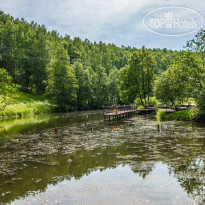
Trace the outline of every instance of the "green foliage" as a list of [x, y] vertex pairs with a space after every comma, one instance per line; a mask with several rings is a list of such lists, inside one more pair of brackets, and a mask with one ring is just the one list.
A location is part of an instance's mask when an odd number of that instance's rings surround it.
[[10, 84], [12, 80], [12, 77], [8, 75], [10, 74], [5, 70], [6, 69], [0, 68], [0, 85], [1, 87], [6, 86]]
[[4, 69], [0, 68], [0, 111], [5, 109], [6, 107], [10, 102], [9, 103], [10, 99], [7, 97], [7, 93], [6, 88], [7, 88], [10, 83], [11, 85], [12, 77], [9, 76], [8, 72]]
[[140, 98], [141, 103], [144, 107], [145, 106], [149, 104], [149, 98], [152, 94], [154, 77], [154, 68], [156, 65], [156, 63], [150, 51], [146, 49], [143, 47], [141, 50], [134, 52], [129, 61], [129, 65], [123, 68], [120, 73], [120, 78], [121, 82], [120, 86], [120, 94], [121, 100], [127, 103], [133, 103], [136, 98]]
[[145, 107], [141, 105], [137, 107], [137, 110], [145, 109], [143, 108]]
[[120, 86], [119, 71], [118, 72], [117, 68], [115, 68], [109, 73], [108, 80], [108, 88], [109, 104], [112, 105], [117, 105], [120, 100]]
[[47, 91], [48, 95], [52, 96], [56, 101], [61, 112], [62, 111], [69, 110], [73, 110], [74, 108], [77, 96], [76, 95], [77, 87], [78, 89], [76, 78], [73, 70], [71, 66], [70, 67], [69, 59], [66, 54], [66, 52], [61, 45], [58, 49], [57, 47], [57, 53], [62, 56], [57, 60], [52, 60], [48, 65], [48, 82]]
[[190, 87], [188, 79], [187, 73], [182, 70], [178, 64], [173, 64], [173, 65], [169, 67], [167, 71], [163, 72], [158, 78], [156, 81], [155, 94], [157, 99], [162, 102], [175, 108], [176, 109], [178, 109], [183, 102], [183, 101], [189, 97], [189, 91]]
[[91, 80], [92, 82], [92, 77], [90, 73], [89, 69], [83, 67], [83, 64], [79, 63], [80, 62], [75, 62], [72, 67], [73, 67], [73, 71], [74, 70], [77, 82], [78, 89], [77, 90], [77, 109], [80, 110], [84, 110], [89, 109], [92, 97], [93, 90], [92, 87], [93, 86]]
[[105, 71], [105, 68], [101, 66], [98, 66], [96, 69], [96, 71], [93, 76], [92, 81], [93, 85], [93, 89], [95, 94], [92, 100], [92, 102], [94, 109], [99, 109], [103, 106], [101, 105], [106, 105], [108, 100], [107, 98], [108, 98], [107, 94], [108, 92], [108, 88], [107, 75]]
[[199, 96], [197, 100], [197, 107], [196, 111], [197, 115], [196, 113], [196, 118], [199, 120], [203, 120], [204, 122], [205, 118], [205, 94], [203, 91]]
[[[136, 98], [141, 98], [141, 103], [145, 105], [149, 103], [149, 98], [153, 95], [152, 91], [153, 85], [154, 73], [159, 74], [162, 70], [166, 70], [169, 65], [173, 62], [175, 57], [178, 52], [165, 49], [139, 49], [123, 46], [120, 48], [113, 44], [106, 44], [102, 42], [96, 43], [91, 43], [88, 39], [82, 40], [78, 38], [71, 39], [69, 35], [61, 36], [55, 31], [47, 31], [44, 25], [39, 25], [34, 22], [29, 23], [23, 19], [19, 20], [0, 12], [0, 38], [1, 42], [0, 49], [0, 67], [5, 68], [13, 79], [14, 84], [27, 93], [33, 93], [39, 95], [47, 95], [56, 101], [60, 111], [78, 109], [78, 110], [93, 109], [98, 109], [105, 105], [117, 104], [121, 103], [120, 96], [120, 85], [119, 70], [124, 67], [128, 67], [132, 72], [128, 72], [128, 76], [121, 76], [121, 99], [125, 102], [133, 102]], [[156, 58], [157, 64], [154, 62], [153, 56]], [[124, 82], [131, 78], [131, 82]], [[135, 67], [135, 61], [139, 63]], [[143, 58], [140, 63], [139, 58]], [[130, 77], [132, 73], [136, 75]]]
[[158, 122], [159, 120], [159, 122], [163, 120], [165, 120], [166, 116], [166, 114], [163, 110], [159, 109], [158, 109], [156, 113], [156, 118]]
[[171, 113], [165, 114], [167, 113], [160, 109], [158, 109], [156, 115], [156, 117], [157, 121], [170, 120], [182, 120], [186, 121], [187, 120], [191, 120], [195, 119], [195, 113], [194, 109], [179, 111]]
[[154, 107], [155, 107], [159, 106], [160, 102], [157, 100], [155, 96], [151, 97], [150, 96], [149, 102], [149, 106]]
[[183, 121], [188, 120], [193, 120], [195, 117], [194, 111], [191, 109], [189, 110], [185, 110], [172, 113], [168, 114], [165, 116], [165, 120], [185, 120]]
[[47, 98], [40, 96], [25, 93], [21, 92], [16, 88], [11, 87], [7, 87], [5, 90], [10, 101], [9, 105], [7, 105], [5, 109], [0, 111], [0, 118], [2, 119], [15, 118], [26, 117], [30, 117], [34, 115], [35, 114], [45, 113], [49, 113], [55, 110], [56, 108], [55, 102], [47, 99]]

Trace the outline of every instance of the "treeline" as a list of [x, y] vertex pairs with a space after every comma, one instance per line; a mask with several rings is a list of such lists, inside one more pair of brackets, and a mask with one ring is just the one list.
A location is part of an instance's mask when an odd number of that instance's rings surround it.
[[121, 69], [120, 74], [120, 96], [123, 101], [129, 103], [134, 103], [138, 98], [144, 107], [150, 106], [150, 99], [151, 97], [163, 104], [179, 110], [179, 107], [185, 102], [189, 102], [190, 99], [194, 99], [197, 104], [197, 109], [195, 109], [193, 114], [194, 118], [205, 119], [205, 30], [201, 29], [195, 36], [195, 38], [187, 42], [184, 48], [184, 50], [178, 53], [173, 62], [170, 62], [166, 69], [158, 75], [154, 75], [155, 68], [158, 63], [153, 52], [143, 47], [142, 49], [134, 52], [129, 60], [128, 65]]
[[[69, 35], [62, 36], [56, 31], [48, 31], [44, 25], [39, 25], [34, 22], [29, 23], [23, 19], [19, 20], [0, 12], [0, 68], [6, 69], [13, 80], [13, 83], [21, 90], [34, 93], [40, 95], [45, 95], [57, 101], [59, 111], [72, 110], [100, 109], [103, 105], [109, 105], [121, 103], [120, 96], [120, 89], [119, 70], [127, 65], [130, 58], [134, 52], [140, 49], [121, 46], [121, 48], [113, 44], [106, 44], [101, 42], [97, 43], [93, 43], [88, 40], [82, 40], [78, 38], [71, 39]], [[153, 69], [155, 74], [159, 74], [167, 69], [170, 64], [172, 64], [178, 52], [165, 49], [154, 49], [150, 51], [156, 60], [156, 64]]]

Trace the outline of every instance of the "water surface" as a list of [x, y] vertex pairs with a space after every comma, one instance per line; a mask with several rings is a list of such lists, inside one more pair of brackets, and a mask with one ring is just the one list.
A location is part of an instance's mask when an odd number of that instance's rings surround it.
[[[30, 129], [25, 124], [19, 131], [27, 136], [21, 138], [21, 142], [16, 141], [0, 147], [0, 203], [19, 204], [201, 204], [205, 202], [204, 188], [205, 178], [205, 172], [204, 163], [205, 155], [204, 151], [205, 145], [205, 128], [185, 122], [175, 122], [175, 121], [159, 123], [149, 116], [137, 116], [118, 122], [104, 122], [102, 112], [98, 111], [94, 112], [77, 112], [61, 115], [47, 116], [46, 121], [35, 123], [30, 122]], [[64, 128], [59, 128], [57, 136], [53, 130], [44, 131], [40, 137], [39, 131], [58, 126]], [[13, 133], [18, 134], [18, 129], [13, 131]], [[15, 120], [15, 126], [18, 127], [18, 122]], [[20, 127], [23, 124], [21, 120]]]

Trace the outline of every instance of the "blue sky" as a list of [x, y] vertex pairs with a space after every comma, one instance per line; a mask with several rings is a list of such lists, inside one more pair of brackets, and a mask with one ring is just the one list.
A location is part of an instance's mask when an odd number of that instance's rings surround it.
[[93, 42], [94, 41], [98, 42], [101, 41], [107, 43], [113, 43], [119, 46], [123, 45], [128, 46], [140, 47], [144, 45], [149, 48], [164, 48], [180, 50], [186, 43], [186, 41], [192, 39], [196, 33], [175, 37], [177, 36], [163, 36], [152, 32], [146, 29], [143, 24], [143, 19], [146, 14], [157, 8], [167, 6], [185, 6], [193, 9], [205, 15], [205, 0], [192, 0], [188, 1], [182, 0], [171, 0], [173, 1], [163, 0], [0, 0], [0, 10], [17, 18], [23, 18], [29, 22], [33, 20], [39, 24], [44, 24], [48, 30], [57, 30], [62, 35], [68, 34], [72, 37], [79, 37], [84, 40], [86, 38]]

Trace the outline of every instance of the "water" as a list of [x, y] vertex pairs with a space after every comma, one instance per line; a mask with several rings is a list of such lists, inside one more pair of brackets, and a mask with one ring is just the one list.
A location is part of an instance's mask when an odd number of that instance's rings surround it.
[[[25, 125], [20, 119], [19, 126], [16, 120], [13, 124], [16, 129], [12, 129], [12, 121], [5, 135], [23, 133], [27, 136], [21, 138], [21, 142], [15, 141], [2, 145], [0, 149], [0, 204], [113, 204], [204, 204], [205, 200], [204, 186], [205, 182], [204, 152], [205, 144], [205, 127], [185, 122], [164, 122], [159, 124], [155, 119], [148, 116], [137, 116], [118, 122], [104, 123], [102, 112], [77, 112], [66, 114], [47, 116], [36, 119], [34, 123], [25, 121]], [[52, 129], [44, 132], [39, 137], [39, 131], [59, 126], [65, 126], [58, 129], [58, 135]]]

